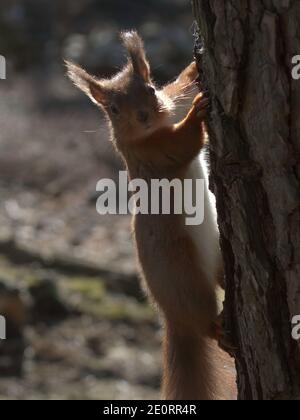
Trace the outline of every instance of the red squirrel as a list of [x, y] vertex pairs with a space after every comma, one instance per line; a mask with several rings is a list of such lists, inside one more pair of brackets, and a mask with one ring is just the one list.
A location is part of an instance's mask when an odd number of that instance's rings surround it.
[[[133, 230], [141, 273], [150, 297], [157, 307], [163, 320], [164, 330], [163, 355], [163, 381], [162, 388], [163, 398], [173, 400], [208, 400], [216, 398], [214, 372], [209, 337], [216, 337], [218, 331], [216, 290], [221, 264], [215, 212], [206, 186], [205, 205], [205, 222], [199, 226], [185, 226], [184, 215], [135, 215], [133, 222]], [[205, 131], [203, 127], [203, 120], [208, 102], [200, 93], [192, 103], [196, 90], [197, 67], [195, 63], [190, 64], [175, 81], [159, 90], [153, 83], [142, 40], [136, 32], [125, 32], [121, 36], [128, 53], [128, 63], [120, 72], [110, 79], [97, 79], [76, 65], [67, 62], [68, 74], [72, 81], [105, 111], [111, 131], [111, 140], [123, 158], [131, 179], [140, 178], [150, 183], [151, 179], [205, 179], [205, 173], [199, 154], [205, 143]]]

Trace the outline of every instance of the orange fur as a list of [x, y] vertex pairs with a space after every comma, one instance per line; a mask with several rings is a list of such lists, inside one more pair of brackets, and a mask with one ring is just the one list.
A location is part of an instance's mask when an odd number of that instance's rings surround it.
[[157, 170], [156, 177], [163, 170], [163, 175], [167, 175], [168, 168], [173, 178], [180, 177], [180, 171], [198, 155], [204, 144], [205, 135], [203, 129], [202, 122], [205, 112], [205, 107], [207, 104], [207, 100], [203, 100], [200, 93], [195, 99], [192, 107], [187, 116], [182, 121], [177, 124], [170, 125], [159, 128], [154, 132], [130, 143], [130, 148], [126, 148], [123, 152], [126, 156], [126, 161], [141, 161], [148, 165], [150, 164]]
[[[150, 297], [160, 312], [164, 323], [163, 397], [167, 399], [215, 399], [217, 394], [217, 379], [214, 360], [218, 352], [212, 351], [209, 337], [215, 337], [219, 331], [216, 294], [217, 274], [214, 283], [203, 268], [206, 262], [185, 225], [184, 216], [171, 211], [171, 215], [136, 215], [133, 222], [134, 237], [141, 270], [141, 274]], [[129, 54], [129, 62], [118, 75], [108, 80], [96, 79], [75, 65], [67, 63], [69, 76], [75, 84], [103, 108], [109, 120], [112, 140], [125, 162], [131, 179], [141, 178], [150, 184], [151, 179], [186, 180], [191, 162], [197, 157], [205, 142], [203, 123], [207, 101], [201, 95], [197, 96], [190, 110], [178, 124], [172, 124], [171, 119], [177, 101], [186, 101], [188, 95], [194, 95], [197, 70], [194, 62], [174, 81], [161, 90], [157, 89], [151, 79], [149, 63], [147, 61], [142, 41], [135, 32], [121, 35]]]
[[[134, 222], [136, 244], [144, 278], [151, 296], [158, 306], [165, 321], [163, 396], [168, 399], [212, 399], [216, 396], [213, 392], [215, 380], [206, 337], [213, 335], [214, 324], [217, 318], [217, 306], [215, 288], [206, 277], [202, 269], [195, 246], [185, 229], [183, 216], [173, 214], [156, 216], [150, 215], [136, 215]], [[186, 118], [178, 124], [161, 128], [151, 135], [132, 144], [129, 152], [125, 156], [131, 178], [141, 177], [148, 181], [157, 176], [172, 179], [184, 179], [188, 163], [198, 155], [204, 143], [202, 121], [207, 103], [199, 94]]]

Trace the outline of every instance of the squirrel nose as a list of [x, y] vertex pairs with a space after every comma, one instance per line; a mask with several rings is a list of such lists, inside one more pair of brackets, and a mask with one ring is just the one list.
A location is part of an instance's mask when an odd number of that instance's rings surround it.
[[138, 120], [142, 123], [147, 123], [149, 119], [149, 113], [145, 111], [139, 111], [138, 114]]

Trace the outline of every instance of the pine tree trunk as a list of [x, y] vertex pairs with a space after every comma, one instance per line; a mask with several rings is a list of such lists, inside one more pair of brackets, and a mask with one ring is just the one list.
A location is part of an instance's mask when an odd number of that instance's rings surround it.
[[211, 187], [216, 194], [222, 250], [225, 263], [226, 278], [225, 327], [236, 350], [236, 361], [238, 378], [239, 400], [253, 400], [300, 399], [300, 343], [292, 339], [292, 318], [300, 313], [300, 82], [292, 79], [292, 57], [300, 53], [300, 1], [290, 0], [194, 0], [194, 10], [205, 49], [198, 57], [203, 87], [209, 91], [212, 103], [211, 113], [207, 121], [211, 146]]

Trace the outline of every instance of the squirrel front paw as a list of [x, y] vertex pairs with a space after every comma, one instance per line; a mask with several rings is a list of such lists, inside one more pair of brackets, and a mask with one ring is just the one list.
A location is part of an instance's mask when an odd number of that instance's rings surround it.
[[197, 118], [203, 120], [206, 115], [207, 108], [208, 108], [210, 103], [209, 99], [204, 97], [202, 93], [199, 93], [195, 98], [193, 102], [194, 113]]
[[194, 98], [193, 103], [194, 106], [198, 106], [203, 100], [204, 98], [202, 93], [198, 93], [196, 97]]

